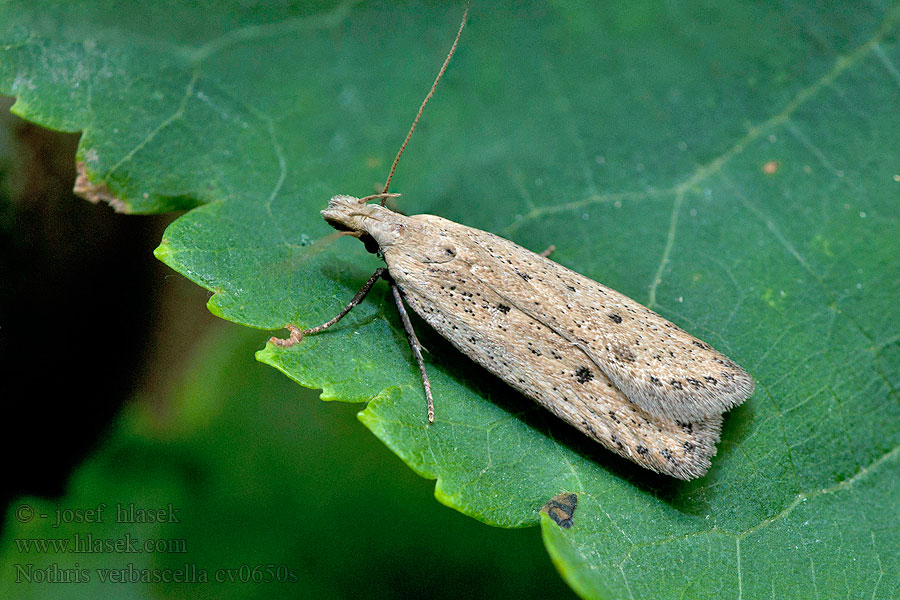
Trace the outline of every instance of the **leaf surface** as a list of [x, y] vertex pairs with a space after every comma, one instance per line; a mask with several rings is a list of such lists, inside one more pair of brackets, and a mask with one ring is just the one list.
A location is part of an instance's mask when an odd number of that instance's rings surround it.
[[[503, 235], [537, 252], [554, 243], [555, 260], [635, 298], [729, 355], [755, 376], [758, 393], [728, 417], [712, 471], [697, 482], [681, 483], [648, 474], [596, 447], [477, 368], [418, 322], [435, 391], [437, 423], [426, 428], [421, 385], [401, 327], [382, 285], [338, 326], [285, 352], [268, 346], [257, 356], [306, 386], [323, 389], [323, 398], [367, 403], [361, 420], [419, 474], [437, 479], [437, 499], [487, 523], [510, 527], [540, 523], [550, 555], [571, 585], [586, 598], [895, 597], [900, 594], [900, 506], [896, 474], [900, 461], [900, 338], [895, 299], [900, 295], [900, 173], [895, 142], [900, 138], [900, 8], [895, 4], [829, 8], [805, 3], [711, 6], [692, 2], [661, 6], [649, 3], [532, 3], [514, 8], [476, 4], [458, 51], [401, 163], [393, 185], [404, 213], [429, 212]], [[335, 315], [379, 263], [353, 239], [334, 237], [317, 214], [333, 193], [368, 194], [379, 184], [455, 33], [462, 6], [338, 4], [328, 6], [196, 9], [106, 2], [78, 10], [61, 3], [39, 10], [9, 2], [3, 5], [0, 89], [18, 97], [15, 112], [50, 127], [85, 131], [79, 154], [91, 182], [110, 191], [127, 211], [148, 212], [197, 206], [169, 227], [157, 256], [213, 293], [209, 309], [226, 319], [264, 329], [315, 325]], [[539, 515], [540, 506], [562, 491], [579, 494], [574, 526], [566, 531]]]

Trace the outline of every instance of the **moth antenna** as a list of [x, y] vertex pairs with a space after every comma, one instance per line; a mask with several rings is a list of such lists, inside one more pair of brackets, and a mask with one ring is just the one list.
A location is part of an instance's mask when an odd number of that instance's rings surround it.
[[406, 136], [391, 166], [390, 171], [382, 191], [381, 205], [384, 206], [387, 199], [388, 199], [387, 192], [399, 160], [405, 149], [414, 131], [426, 105], [434, 93], [437, 85], [444, 74], [448, 66], [450, 61], [456, 50], [461, 34], [466, 24], [468, 14], [471, 0], [467, 0], [466, 7], [463, 14], [460, 26], [450, 50], [432, 85], [430, 90], [424, 99]]

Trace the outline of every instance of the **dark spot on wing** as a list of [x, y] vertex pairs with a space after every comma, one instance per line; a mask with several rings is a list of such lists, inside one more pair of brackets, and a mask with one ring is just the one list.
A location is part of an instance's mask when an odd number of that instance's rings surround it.
[[632, 363], [636, 361], [635, 355], [627, 347], [617, 346], [612, 349], [614, 356], [619, 360], [624, 362], [628, 362]]
[[649, 452], [647, 448], [646, 447], [642, 445], [638, 445], [636, 449], [637, 453], [642, 456], [646, 456]]
[[579, 383], [585, 383], [593, 379], [594, 375], [590, 369], [586, 367], [582, 366], [575, 373], [576, 378]]
[[618, 324], [622, 323], [622, 318], [620, 315], [616, 314], [609, 314], [608, 317], [614, 322]]
[[497, 309], [504, 313], [508, 313], [510, 311], [510, 307], [502, 303], [497, 305]]

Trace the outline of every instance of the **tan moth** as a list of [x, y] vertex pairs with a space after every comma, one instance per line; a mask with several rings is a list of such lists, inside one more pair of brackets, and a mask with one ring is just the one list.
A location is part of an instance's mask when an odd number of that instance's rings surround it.
[[705, 474], [715, 453], [724, 412], [746, 400], [754, 390], [753, 378], [733, 361], [654, 312], [622, 294], [499, 236], [431, 215], [404, 216], [385, 207], [390, 180], [424, 108], [451, 59], [466, 21], [468, 5], [457, 36], [395, 159], [382, 193], [363, 198], [335, 195], [321, 214], [330, 225], [362, 240], [368, 249], [381, 255], [387, 267], [378, 269], [340, 314], [318, 327], [303, 330], [288, 324], [289, 339], [272, 338], [273, 343], [286, 348], [335, 324], [364, 298], [380, 277], [388, 281], [425, 386], [429, 423], [434, 421], [433, 400], [420, 346], [405, 309], [404, 302], [441, 335], [478, 364], [605, 447], [643, 467], [681, 479], [692, 479]]

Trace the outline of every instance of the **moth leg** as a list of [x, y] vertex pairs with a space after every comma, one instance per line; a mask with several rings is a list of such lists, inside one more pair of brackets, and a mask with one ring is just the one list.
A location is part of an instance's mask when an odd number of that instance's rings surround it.
[[555, 245], [551, 245], [547, 247], [544, 251], [538, 254], [544, 258], [548, 258], [556, 249]]
[[269, 341], [273, 344], [282, 348], [286, 348], [301, 342], [304, 336], [316, 334], [332, 326], [342, 319], [347, 313], [364, 299], [371, 289], [376, 281], [384, 275], [387, 269], [382, 267], [377, 269], [374, 273], [354, 296], [348, 305], [335, 317], [319, 326], [304, 330], [301, 330], [295, 326], [290, 324], [286, 326], [290, 333], [288, 338], [284, 339], [273, 336]]
[[428, 378], [423, 358], [421, 352], [422, 347], [415, 333], [407, 313], [404, 307], [400, 290], [394, 281], [389, 279], [390, 286], [402, 321], [405, 329], [410, 347], [419, 367], [426, 397], [428, 416], [428, 423], [434, 423], [434, 408], [430, 382]]

